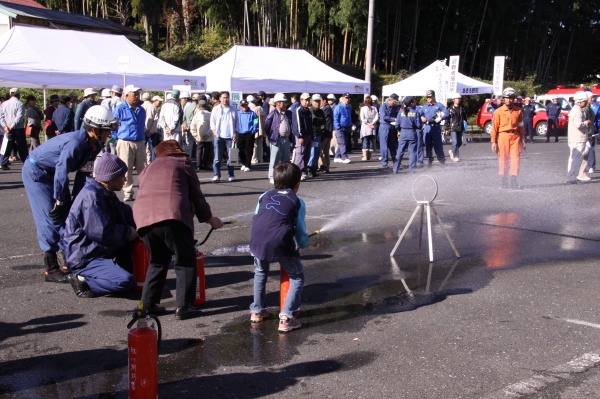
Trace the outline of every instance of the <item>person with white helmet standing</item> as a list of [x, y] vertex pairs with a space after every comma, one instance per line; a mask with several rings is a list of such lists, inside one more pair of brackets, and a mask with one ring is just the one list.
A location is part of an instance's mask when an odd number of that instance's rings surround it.
[[499, 156], [499, 174], [501, 177], [501, 188], [508, 188], [507, 172], [509, 157], [510, 155], [510, 168], [509, 172], [511, 179], [510, 184], [510, 188], [515, 189], [521, 189], [517, 182], [521, 151], [526, 148], [522, 108], [514, 106], [514, 102], [516, 95], [514, 88], [507, 87], [502, 94], [504, 104], [495, 111], [492, 122], [491, 139], [491, 150]]
[[459, 149], [462, 145], [463, 139], [464, 127], [467, 119], [465, 110], [461, 103], [463, 97], [458, 93], [454, 93], [451, 97], [453, 100], [453, 105], [448, 108], [448, 111], [450, 115], [449, 122], [447, 126], [446, 133], [451, 135], [452, 149], [448, 151], [452, 161], [459, 162], [460, 158]]
[[69, 187], [69, 179], [68, 174], [79, 170], [99, 153], [111, 131], [118, 128], [119, 122], [107, 108], [98, 105], [90, 107], [84, 115], [82, 128], [73, 132], [59, 135], [31, 152], [23, 166], [22, 175], [23, 181], [29, 201], [37, 231], [38, 244], [44, 253], [44, 263], [46, 267], [45, 280], [49, 282], [67, 282], [67, 275], [61, 268], [64, 264], [59, 265], [57, 254], [66, 217], [69, 210], [71, 197]]

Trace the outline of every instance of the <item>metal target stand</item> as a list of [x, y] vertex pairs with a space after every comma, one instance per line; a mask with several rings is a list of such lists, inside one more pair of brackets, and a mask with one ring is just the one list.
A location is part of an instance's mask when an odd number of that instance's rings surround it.
[[[390, 255], [390, 258], [394, 256], [400, 244], [418, 212], [420, 211], [419, 248], [419, 252], [422, 247], [422, 242], [424, 218], [425, 212], [427, 216], [427, 228], [428, 238], [429, 256], [430, 262], [434, 262], [433, 253], [433, 249], [431, 219], [431, 213], [433, 212], [441, 228], [452, 248], [457, 258], [461, 258], [459, 254], [433, 205], [433, 202], [437, 196], [438, 190], [437, 182], [430, 176], [426, 175], [422, 175], [415, 180], [412, 187], [412, 193], [417, 205], [408, 222], [401, 234]], [[434, 183], [435, 191], [430, 199], [422, 200], [418, 200], [415, 195], [415, 184], [422, 178], [429, 178]]]

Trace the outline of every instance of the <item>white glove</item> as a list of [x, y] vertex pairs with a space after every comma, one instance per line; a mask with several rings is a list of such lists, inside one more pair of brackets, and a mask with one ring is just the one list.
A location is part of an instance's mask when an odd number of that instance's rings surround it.
[[440, 123], [442, 119], [439, 115], [438, 115], [435, 120], [436, 123]]

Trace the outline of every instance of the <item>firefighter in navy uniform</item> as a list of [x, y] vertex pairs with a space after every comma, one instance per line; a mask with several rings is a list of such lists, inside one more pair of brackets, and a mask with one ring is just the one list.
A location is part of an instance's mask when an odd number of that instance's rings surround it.
[[97, 105], [89, 108], [84, 115], [82, 128], [73, 132], [59, 135], [31, 152], [23, 165], [22, 176], [36, 226], [38, 242], [44, 254], [44, 263], [46, 267], [45, 280], [49, 282], [67, 282], [67, 273], [60, 269], [64, 264], [61, 259], [60, 266], [57, 255], [66, 217], [69, 211], [71, 200], [68, 174], [79, 170], [99, 153], [111, 131], [118, 127], [118, 121], [109, 110], [104, 107]]
[[388, 158], [388, 149], [392, 158], [392, 162], [395, 163], [398, 144], [397, 130], [395, 126], [397, 117], [399, 110], [398, 100], [399, 98], [397, 94], [391, 94], [387, 101], [381, 104], [379, 111], [379, 119], [380, 123], [379, 130], [380, 150], [382, 167], [387, 168]]
[[525, 127], [525, 137], [528, 142], [533, 143], [534, 128], [533, 127], [533, 119], [536, 114], [535, 105], [531, 103], [530, 97], [526, 97], [524, 100], [524, 105], [522, 106], [524, 129]]
[[440, 124], [442, 120], [447, 120], [449, 117], [449, 113], [445, 106], [436, 101], [434, 90], [428, 90], [426, 93], [427, 101], [419, 110], [421, 121], [425, 124], [424, 131], [424, 139], [426, 151], [425, 155], [428, 159], [428, 166], [431, 166], [433, 161], [433, 156], [432, 149], [434, 150], [438, 160], [441, 164], [445, 164], [445, 155], [444, 155]]
[[546, 108], [547, 118], [548, 116], [547, 125], [547, 131], [546, 142], [550, 142], [550, 136], [553, 134], [555, 137], [555, 142], [559, 141], [558, 137], [559, 135], [558, 123], [558, 119], [561, 113], [562, 108], [558, 102], [558, 98], [553, 98], [551, 103], [547, 104]]

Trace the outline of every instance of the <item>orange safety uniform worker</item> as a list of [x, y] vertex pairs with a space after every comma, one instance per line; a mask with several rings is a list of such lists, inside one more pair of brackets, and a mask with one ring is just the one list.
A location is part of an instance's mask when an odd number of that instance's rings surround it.
[[502, 94], [504, 105], [497, 109], [494, 113], [492, 124], [491, 137], [492, 149], [499, 157], [499, 174], [502, 179], [502, 188], [508, 188], [508, 182], [506, 173], [508, 165], [509, 156], [510, 154], [510, 169], [509, 173], [511, 177], [510, 187], [514, 189], [520, 189], [517, 183], [517, 178], [521, 151], [526, 148], [523, 118], [523, 115], [520, 107], [513, 106], [516, 95], [515, 90], [509, 87], [504, 90]]

